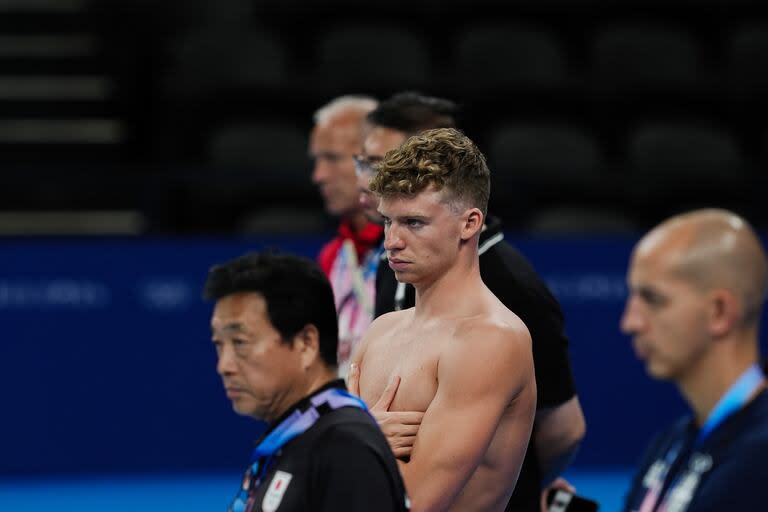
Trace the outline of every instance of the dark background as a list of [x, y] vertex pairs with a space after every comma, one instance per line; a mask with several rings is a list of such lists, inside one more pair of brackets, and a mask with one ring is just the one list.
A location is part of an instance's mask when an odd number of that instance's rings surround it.
[[[14, 233], [30, 232], [43, 221], [21, 213], [112, 211], [134, 215], [114, 218], [113, 231], [160, 234], [205, 234], [309, 231], [333, 223], [323, 215], [319, 198], [310, 183], [306, 144], [313, 111], [337, 95], [355, 93], [383, 98], [407, 88], [449, 98], [463, 106], [461, 125], [488, 156], [495, 179], [491, 206], [515, 231], [644, 229], [679, 209], [712, 205], [732, 207], [763, 228], [768, 221], [762, 200], [768, 151], [768, 129], [765, 122], [768, 76], [768, 17], [760, 3], [735, 0], [655, 0], [381, 1], [363, 2], [290, 0], [156, 1], [142, 0], [31, 0], [9, 3], [0, 14], [0, 160], [4, 185], [0, 191], [0, 212]], [[109, 230], [106, 216], [93, 230]]]
[[198, 298], [208, 266], [251, 249], [274, 245], [312, 257], [334, 230], [310, 181], [306, 145], [313, 111], [337, 95], [355, 93], [383, 98], [406, 88], [449, 98], [463, 105], [461, 125], [488, 156], [494, 178], [490, 206], [563, 303], [577, 384], [588, 422], [588, 436], [576, 462], [581, 466], [632, 465], [651, 434], [684, 409], [672, 386], [649, 381], [617, 327], [625, 296], [624, 275], [630, 249], [643, 231], [672, 213], [698, 206], [728, 207], [746, 216], [763, 233], [768, 226], [768, 213], [763, 206], [768, 145], [766, 86], [768, 82], [768, 17], [759, 2], [715, 0], [590, 0], [319, 2], [296, 0], [268, 1], [32, 0], [0, 3], [0, 385], [3, 407], [0, 417], [0, 473], [5, 475], [241, 469], [254, 436], [254, 423], [232, 413], [214, 370], [214, 353], [208, 341], [209, 306]]

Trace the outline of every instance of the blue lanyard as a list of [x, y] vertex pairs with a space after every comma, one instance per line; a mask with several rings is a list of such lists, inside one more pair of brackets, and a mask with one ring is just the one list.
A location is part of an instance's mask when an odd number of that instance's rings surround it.
[[708, 416], [705, 422], [701, 428], [694, 445], [696, 447], [700, 446], [709, 435], [722, 423], [735, 412], [742, 408], [749, 400], [762, 383], [765, 377], [759, 365], [755, 363], [739, 377], [739, 378], [720, 399]]
[[358, 397], [341, 388], [330, 388], [310, 398], [310, 406], [303, 412], [297, 409], [273, 429], [265, 438], [261, 440], [252, 453], [250, 466], [246, 471], [241, 488], [231, 504], [228, 510], [232, 512], [244, 512], [249, 508], [248, 501], [251, 490], [259, 486], [277, 452], [291, 440], [305, 432], [314, 425], [323, 413], [319, 408], [326, 404], [328, 410], [333, 410], [345, 407], [357, 407], [367, 412], [366, 404]]
[[[736, 382], [730, 387], [717, 403], [706, 419], [690, 449], [683, 450], [684, 443], [678, 442], [668, 449], [665, 458], [665, 467], [660, 474], [656, 475], [656, 481], [661, 483], [665, 481], [672, 466], [678, 457], [688, 453], [687, 459], [700, 447], [713, 431], [732, 415], [739, 410], [748, 402], [755, 392], [763, 383], [765, 376], [758, 364], [754, 364], [739, 376]], [[681, 481], [683, 468], [683, 464], [678, 464], [676, 470], [677, 475], [667, 487], [662, 485], [663, 495], [659, 495], [651, 509], [655, 511], [660, 504], [666, 502], [671, 493]]]
[[337, 388], [331, 388], [314, 396], [310, 400], [311, 406], [304, 412], [296, 410], [278, 425], [257, 445], [252, 454], [251, 463], [257, 462], [263, 457], [269, 457], [275, 454], [278, 450], [292, 439], [308, 430], [322, 414], [316, 408], [326, 402], [332, 410], [347, 406], [357, 407], [367, 411], [366, 406], [361, 399], [344, 390]]

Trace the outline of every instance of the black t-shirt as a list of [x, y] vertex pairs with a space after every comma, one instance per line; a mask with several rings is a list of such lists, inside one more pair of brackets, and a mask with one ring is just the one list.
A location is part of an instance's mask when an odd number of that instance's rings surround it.
[[[295, 512], [300, 511], [349, 511], [396, 512], [407, 511], [405, 489], [395, 459], [387, 442], [375, 421], [366, 411], [353, 407], [344, 407], [323, 413], [314, 425], [283, 447], [258, 488], [253, 493], [253, 511]], [[289, 410], [287, 414], [308, 407], [309, 396]], [[320, 389], [318, 393], [330, 387], [344, 387], [343, 381], [338, 380]]]
[[[490, 215], [479, 242], [481, 277], [492, 293], [524, 322], [532, 336], [532, 349], [538, 394], [536, 407], [541, 408], [561, 405], [575, 396], [575, 389], [568, 352], [568, 340], [565, 334], [563, 314], [559, 304], [527, 259], [515, 248], [503, 240], [500, 221]], [[516, 487], [507, 510], [524, 511], [538, 511], [541, 485], [541, 477], [532, 436]], [[395, 298], [398, 285], [393, 272], [383, 260], [379, 265], [376, 280], [376, 316], [395, 310]], [[415, 292], [412, 286], [407, 285], [400, 309], [412, 307], [415, 303]]]

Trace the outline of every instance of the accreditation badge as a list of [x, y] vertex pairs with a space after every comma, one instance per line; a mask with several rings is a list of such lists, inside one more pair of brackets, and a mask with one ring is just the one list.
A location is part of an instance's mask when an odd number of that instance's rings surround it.
[[277, 470], [267, 489], [262, 504], [262, 510], [265, 512], [275, 512], [278, 508], [290, 483], [293, 474]]

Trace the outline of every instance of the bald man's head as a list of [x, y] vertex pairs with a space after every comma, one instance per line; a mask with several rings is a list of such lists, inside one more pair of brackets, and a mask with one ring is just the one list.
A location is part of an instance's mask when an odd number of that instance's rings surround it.
[[650, 257], [656, 254], [663, 255], [671, 263], [673, 272], [692, 284], [706, 290], [717, 288], [729, 289], [741, 300], [743, 311], [743, 325], [754, 326], [759, 320], [768, 285], [768, 272], [765, 251], [751, 226], [741, 217], [727, 210], [713, 209], [702, 209], [693, 211], [672, 217], [655, 228], [642, 239], [635, 250], [636, 255]]

